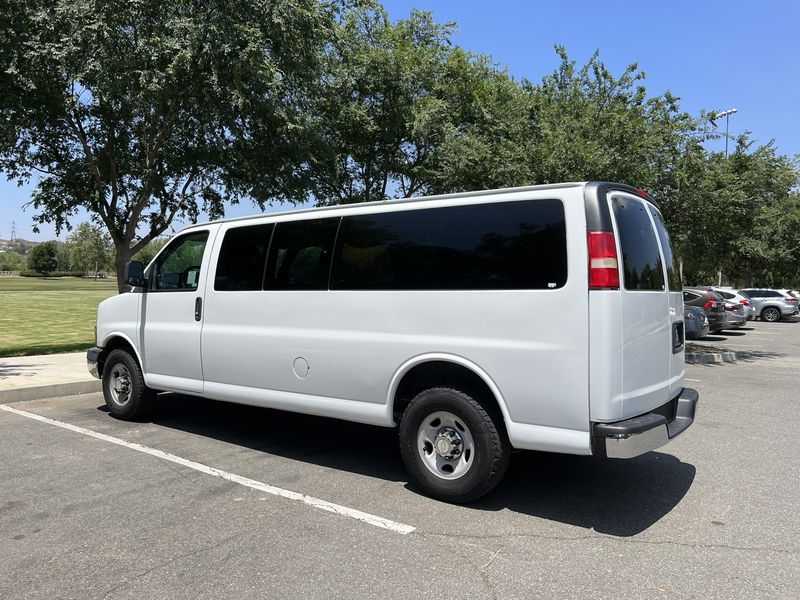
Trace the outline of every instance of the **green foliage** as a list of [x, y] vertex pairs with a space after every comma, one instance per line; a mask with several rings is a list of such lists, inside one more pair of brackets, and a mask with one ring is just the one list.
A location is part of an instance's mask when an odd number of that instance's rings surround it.
[[28, 265], [31, 270], [41, 274], [44, 277], [58, 269], [57, 250], [57, 244], [53, 241], [48, 241], [36, 245], [30, 252], [28, 258]]
[[[0, 0], [0, 168], [18, 182], [39, 177], [32, 201], [38, 220], [64, 229], [79, 208], [86, 209], [111, 237], [118, 276], [132, 255], [147, 263], [164, 243], [157, 238], [178, 218], [194, 220], [202, 209], [214, 218], [224, 215], [225, 205], [249, 198], [262, 207], [269, 202], [313, 200], [322, 205], [520, 185], [596, 179], [624, 182], [647, 189], [660, 205], [688, 280], [709, 283], [720, 269], [736, 283], [799, 282], [800, 216], [797, 162], [779, 155], [772, 144], [755, 147], [744, 134], [729, 157], [706, 150], [705, 141], [719, 137], [711, 111], [694, 117], [681, 110], [679, 98], [668, 92], [653, 97], [646, 91], [644, 74], [635, 63], [615, 75], [595, 53], [583, 66], [570, 59], [564, 47], [556, 46], [557, 68], [538, 83], [516, 80], [486, 57], [453, 45], [454, 23], [436, 23], [429, 12], [415, 10], [393, 24], [380, 5], [365, 1], [275, 0], [178, 0], [174, 2], [106, 0]], [[59, 268], [92, 269], [101, 262], [102, 235], [84, 223], [60, 251]]]
[[66, 246], [71, 268], [84, 274], [108, 270], [113, 264], [113, 246], [109, 235], [103, 232], [100, 227], [84, 222], [77, 226], [67, 239]]
[[64, 229], [79, 208], [87, 209], [109, 232], [115, 248], [118, 274], [129, 257], [168, 228], [176, 217], [194, 220], [202, 207], [214, 218], [224, 214], [224, 204], [248, 195], [257, 199], [295, 196], [297, 163], [305, 159], [300, 142], [307, 118], [303, 108], [313, 86], [319, 82], [319, 62], [334, 23], [334, 6], [314, 0], [178, 0], [166, 3], [154, 0], [5, 0], [0, 6], [0, 89], [0, 169], [19, 182], [39, 176], [31, 203], [38, 211], [36, 219]]
[[13, 250], [8, 250], [0, 253], [0, 271], [19, 271], [25, 268], [26, 264], [26, 258], [18, 252]]

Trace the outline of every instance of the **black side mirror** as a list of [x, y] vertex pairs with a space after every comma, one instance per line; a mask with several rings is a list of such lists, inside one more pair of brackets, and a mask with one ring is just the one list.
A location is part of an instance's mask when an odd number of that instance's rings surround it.
[[144, 266], [142, 262], [138, 261], [130, 261], [125, 265], [124, 274], [124, 281], [129, 285], [133, 287], [146, 287], [146, 280], [144, 274]]

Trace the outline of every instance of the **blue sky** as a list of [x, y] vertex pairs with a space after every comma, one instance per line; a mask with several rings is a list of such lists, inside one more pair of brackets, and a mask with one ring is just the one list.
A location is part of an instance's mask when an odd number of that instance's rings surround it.
[[[617, 74], [634, 61], [648, 74], [645, 84], [652, 95], [668, 90], [681, 98], [681, 108], [696, 115], [701, 109], [718, 110], [736, 107], [739, 111], [729, 119], [732, 136], [748, 129], [759, 144], [774, 139], [781, 154], [800, 154], [800, 4], [797, 0], [725, 1], [624, 2], [619, 0], [555, 2], [550, 1], [388, 0], [384, 4], [393, 20], [407, 16], [412, 7], [431, 10], [436, 21], [457, 21], [459, 31], [453, 41], [470, 50], [487, 54], [516, 77], [537, 81], [558, 66], [553, 44], [564, 44], [570, 56], [581, 64], [598, 48], [606, 65]], [[10, 237], [11, 221], [16, 221], [17, 236], [29, 239], [50, 239], [56, 236], [51, 228], [44, 226], [40, 235], [32, 234], [32, 209], [22, 210], [30, 195], [30, 188], [20, 189], [2, 179], [0, 183], [0, 240]], [[258, 210], [247, 204], [229, 209], [228, 216], [251, 214]], [[725, 142], [718, 140], [720, 150]]]

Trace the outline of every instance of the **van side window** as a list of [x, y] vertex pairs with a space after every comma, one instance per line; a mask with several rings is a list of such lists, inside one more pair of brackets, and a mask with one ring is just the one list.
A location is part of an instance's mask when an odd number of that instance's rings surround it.
[[268, 256], [264, 290], [327, 290], [331, 256], [340, 218], [318, 219], [276, 223]]
[[195, 290], [198, 286], [201, 265], [204, 251], [209, 232], [203, 231], [182, 236], [173, 240], [159, 258], [152, 275], [150, 289], [157, 290]]
[[665, 285], [662, 262], [654, 230], [643, 202], [626, 196], [613, 196], [611, 200], [621, 244], [625, 289], [637, 291], [648, 290], [665, 290]]
[[656, 230], [660, 240], [667, 269], [667, 280], [670, 291], [682, 291], [682, 284], [678, 267], [674, 258], [668, 233], [664, 224], [662, 214], [650, 205], [650, 209], [656, 228]]
[[340, 230], [331, 273], [331, 289], [350, 290], [391, 289], [412, 290], [527, 289], [551, 289], [563, 287], [567, 279], [566, 232], [563, 203], [556, 199], [547, 199], [410, 210], [344, 217]]
[[273, 228], [272, 224], [232, 228], [228, 230], [225, 234], [218, 258], [214, 282], [214, 289], [218, 291], [246, 291], [261, 290], [263, 280], [267, 248]]

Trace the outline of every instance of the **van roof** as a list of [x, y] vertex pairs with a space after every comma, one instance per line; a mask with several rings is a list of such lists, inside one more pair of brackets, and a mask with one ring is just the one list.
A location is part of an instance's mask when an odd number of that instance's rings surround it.
[[[212, 223], [216, 224], [243, 221], [270, 216], [294, 215], [312, 212], [324, 212], [330, 210], [343, 210], [359, 208], [366, 206], [382, 206], [400, 203], [413, 203], [429, 201], [516, 193], [530, 191], [538, 191], [552, 189], [562, 189], [586, 186], [588, 184], [597, 184], [603, 187], [608, 187], [637, 194], [641, 196], [643, 193], [635, 188], [626, 184], [597, 181], [589, 182], [571, 182], [502, 188], [435, 195], [348, 204], [285, 210], [269, 213], [260, 213], [239, 217], [228, 218], [212, 221], [207, 221], [186, 226], [181, 231], [206, 225]], [[655, 205], [654, 200], [645, 194], [646, 199]]]

